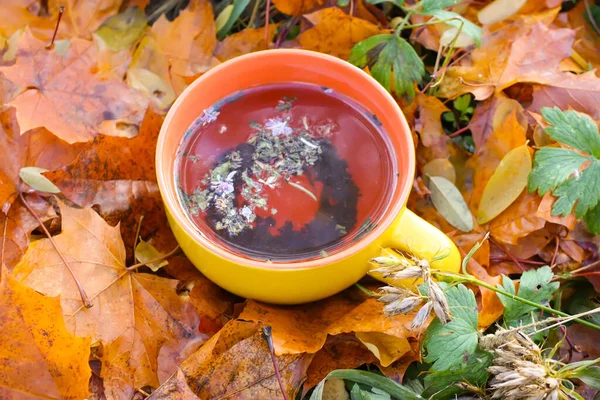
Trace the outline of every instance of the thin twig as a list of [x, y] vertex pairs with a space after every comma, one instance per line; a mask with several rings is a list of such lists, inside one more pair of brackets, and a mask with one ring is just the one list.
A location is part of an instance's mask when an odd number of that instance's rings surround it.
[[318, 201], [317, 197], [311, 192], [309, 190], [298, 184], [290, 181], [288, 179], [287, 183], [293, 187], [301, 191], [311, 197], [314, 201]]
[[264, 35], [265, 45], [268, 50], [268, 44], [269, 44], [268, 40], [269, 36], [269, 26], [270, 10], [271, 0], [267, 0], [266, 6], [265, 21], [265, 37]]
[[457, 136], [461, 134], [470, 129], [470, 126], [468, 125], [448, 135], [449, 138], [452, 138]]
[[263, 336], [266, 340], [268, 345], [271, 358], [274, 368], [276, 377], [284, 400], [288, 400], [288, 397], [284, 387], [282, 379], [275, 354], [274, 349], [272, 337], [272, 330], [271, 326], [265, 326], [262, 328]]
[[505, 249], [500, 244], [490, 237], [490, 241], [511, 259], [519, 268], [520, 270], [524, 272], [525, 270], [518, 260], [518, 259]]
[[257, 13], [261, 3], [262, 3], [262, 0], [256, 0], [253, 8], [252, 13], [250, 17], [248, 26], [252, 28], [253, 26], [254, 28], [254, 21], [256, 17]]
[[[548, 264], [546, 262], [529, 260], [514, 257], [522, 264], [525, 264], [543, 266]], [[490, 257], [490, 261], [493, 262], [513, 261], [511, 258], [507, 257]]]
[[56, 38], [59, 27], [65, 8], [64, 6], [60, 6], [59, 8], [59, 12], [57, 21], [53, 35], [51, 41], [46, 47], [46, 49], [53, 49], [55, 40]]
[[86, 308], [91, 308], [92, 305], [83, 287], [74, 273], [69, 263], [66, 259], [62, 252], [61, 252], [53, 238], [35, 211], [28, 203], [20, 191], [19, 194], [21, 200], [31, 215], [36, 219], [40, 226], [60, 257], [69, 273], [70, 273], [76, 285], [83, 303]]
[[555, 265], [555, 263], [557, 256], [560, 243], [560, 239], [558, 235], [554, 238], [556, 239], [556, 243], [555, 250], [553, 256], [551, 260], [550, 266], [552, 269]]

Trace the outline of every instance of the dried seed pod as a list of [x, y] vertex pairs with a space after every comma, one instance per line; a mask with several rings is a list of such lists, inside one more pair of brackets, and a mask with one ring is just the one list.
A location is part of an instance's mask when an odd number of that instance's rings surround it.
[[383, 310], [386, 316], [390, 317], [398, 315], [407, 313], [411, 311], [420, 304], [422, 303], [423, 299], [422, 297], [413, 296], [403, 299], [395, 301], [386, 305]]
[[429, 295], [433, 304], [433, 308], [435, 313], [441, 322], [445, 324], [452, 320], [452, 315], [446, 297], [444, 293], [436, 282], [432, 280], [429, 280]]
[[396, 272], [389, 274], [384, 275], [384, 277], [392, 277], [392, 278], [401, 280], [402, 279], [414, 279], [421, 278], [423, 273], [420, 267], [409, 267]]
[[411, 324], [411, 329], [418, 329], [422, 327], [431, 313], [433, 307], [433, 303], [431, 302], [427, 302], [417, 313], [414, 318]]

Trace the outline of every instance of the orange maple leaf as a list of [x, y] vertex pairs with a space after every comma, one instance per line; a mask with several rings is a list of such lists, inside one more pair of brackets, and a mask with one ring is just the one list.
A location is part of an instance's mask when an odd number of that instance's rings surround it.
[[130, 88], [123, 82], [115, 79], [103, 80], [96, 74], [97, 52], [96, 45], [92, 42], [73, 38], [64, 54], [55, 48], [51, 50], [46, 48], [46, 43], [35, 38], [29, 28], [20, 39], [15, 64], [7, 67], [0, 67], [0, 74], [14, 86], [10, 93], [3, 93], [5, 104], [17, 108], [17, 119], [23, 132], [39, 127], [45, 127], [61, 139], [69, 143], [88, 141], [99, 133], [117, 136], [134, 136], [137, 132], [148, 104], [148, 99], [139, 92]]

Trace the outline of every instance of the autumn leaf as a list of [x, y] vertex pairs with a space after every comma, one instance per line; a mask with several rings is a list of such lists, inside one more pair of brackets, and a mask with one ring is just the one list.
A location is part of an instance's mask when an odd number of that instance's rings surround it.
[[79, 39], [73, 39], [65, 53], [61, 55], [56, 49], [50, 50], [46, 49], [46, 43], [35, 38], [30, 30], [27, 30], [20, 39], [15, 65], [0, 68], [0, 73], [17, 88], [10, 97], [4, 99], [7, 105], [15, 107], [17, 111], [17, 120], [22, 131], [26, 132], [34, 128], [45, 127], [61, 139], [69, 143], [80, 142], [91, 140], [96, 134], [101, 133], [117, 136], [136, 136], [148, 102], [146, 98], [120, 81], [115, 80], [103, 81], [93, 72], [96, 65], [97, 50], [94, 43]]
[[59, 187], [66, 198], [82, 207], [99, 206], [101, 214], [109, 224], [115, 225], [121, 221], [121, 232], [128, 252], [133, 251], [133, 245], [140, 219], [143, 215], [141, 235], [146, 237], [166, 224], [165, 217], [157, 185], [154, 161], [156, 142], [163, 118], [150, 110], [146, 114], [137, 137], [131, 139], [106, 136], [99, 136], [89, 143], [73, 163], [67, 166], [44, 175]]
[[421, 143], [430, 150], [430, 158], [447, 158], [449, 155], [448, 145], [450, 140], [443, 130], [441, 118], [443, 113], [450, 111], [439, 99], [419, 93], [417, 96], [417, 101], [419, 105], [419, 120], [415, 128], [420, 134]]
[[214, 51], [217, 44], [215, 23], [211, 3], [207, 0], [191, 0], [190, 5], [184, 10], [179, 15], [172, 23], [163, 15], [152, 25], [152, 32], [158, 44], [170, 61], [172, 74], [182, 77], [193, 76], [207, 71], [211, 66]]
[[523, 191], [516, 200], [493, 220], [490, 224], [490, 231], [493, 238], [501, 242], [515, 245], [519, 245], [519, 239], [527, 236], [537, 230], [542, 229], [545, 225], [546, 221], [537, 215], [537, 211], [541, 201], [539, 196], [528, 193], [528, 191]]
[[301, 16], [311, 11], [324, 5], [326, 0], [273, 0], [273, 3], [278, 10], [285, 14], [296, 16]]
[[114, 398], [131, 398], [135, 389], [148, 385], [158, 388], [159, 355], [163, 347], [175, 340], [180, 346], [187, 341], [196, 341], [200, 334], [197, 330], [199, 320], [189, 300], [177, 294], [177, 281], [125, 269], [125, 249], [119, 233], [119, 227], [111, 227], [97, 214], [89, 208], [78, 210], [61, 205], [62, 223], [62, 232], [54, 238], [55, 243], [69, 262], [74, 274], [91, 300], [93, 307], [89, 309], [84, 308], [73, 277], [68, 271], [49, 239], [41, 239], [31, 244], [26, 254], [13, 271], [15, 278], [35, 290], [49, 296], [60, 296], [66, 327], [74, 336], [91, 336], [93, 341], [102, 343], [102, 374], [107, 397]]
[[33, 398], [80, 399], [88, 397], [88, 383], [91, 373], [88, 363], [90, 352], [90, 337], [76, 337], [67, 331], [63, 322], [60, 300], [42, 295], [20, 283], [4, 269], [0, 283], [0, 340], [0, 399]]
[[117, 13], [122, 2], [119, 0], [88, 0], [84, 1], [72, 0], [49, 0], [48, 5], [50, 10], [56, 11], [61, 5], [65, 7], [65, 28], [69, 28], [69, 33], [71, 37], [79, 37], [89, 39], [94, 31], [95, 32], [106, 19]]
[[[20, 199], [18, 198], [12, 205], [7, 214], [0, 213], [0, 264], [11, 270], [26, 251], [29, 245], [31, 232], [39, 226], [38, 220], [30, 213]], [[56, 216], [52, 205], [45, 199], [35, 194], [24, 196], [29, 205], [41, 220], [45, 221]]]
[[[180, 398], [189, 398], [192, 393], [199, 398], [265, 399], [270, 398], [281, 398], [282, 394], [279, 385], [267, 343], [260, 328], [260, 324], [238, 320], [234, 320], [229, 323], [183, 363], [177, 371], [159, 388], [148, 399], [160, 399], [186, 393]], [[308, 354], [278, 355], [277, 363], [285, 390], [288, 398], [294, 398], [306, 376], [306, 370], [313, 356]]]
[[268, 43], [271, 43], [277, 32], [277, 28], [280, 24], [270, 24], [268, 32], [269, 35], [267, 44], [265, 41], [265, 27], [255, 29], [251, 28], [244, 29], [243, 31], [233, 34], [227, 37], [222, 41], [218, 45], [215, 52], [215, 56], [222, 62], [232, 59], [238, 56], [262, 50], [266, 50], [268, 47]]
[[347, 15], [341, 9], [334, 7], [330, 7], [305, 16], [314, 26], [299, 35], [298, 40], [302, 48], [332, 55], [344, 59], [348, 59], [352, 48], [355, 44], [367, 38], [383, 32], [377, 26], [364, 20]]
[[49, 169], [59, 168], [73, 161], [82, 147], [81, 145], [70, 146], [65, 142], [59, 139], [47, 130], [43, 128], [35, 129], [24, 133], [20, 130], [15, 118], [15, 108], [10, 108], [0, 113], [0, 147], [3, 151], [0, 160], [0, 209], [6, 214], [19, 189], [19, 173], [22, 167], [33, 166]]

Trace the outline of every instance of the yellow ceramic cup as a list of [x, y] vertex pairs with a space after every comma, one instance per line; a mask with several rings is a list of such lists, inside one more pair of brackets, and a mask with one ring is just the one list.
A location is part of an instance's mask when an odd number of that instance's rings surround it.
[[[381, 254], [386, 247], [410, 252], [420, 258], [431, 260], [437, 255], [448, 254], [445, 258], [434, 262], [432, 267], [458, 272], [461, 259], [457, 248], [448, 237], [405, 207], [412, 185], [415, 169], [415, 154], [411, 132], [401, 111], [394, 99], [368, 74], [346, 62], [331, 56], [309, 51], [284, 49], [258, 52], [239, 57], [215, 67], [192, 83], [180, 96], [170, 110], [162, 127], [158, 141], [156, 159], [158, 182], [171, 227], [181, 247], [193, 264], [207, 277], [223, 288], [238, 295], [271, 303], [294, 304], [309, 302], [330, 296], [350, 286], [364, 276], [370, 268], [369, 260]], [[224, 97], [239, 91], [259, 85], [287, 82], [300, 82], [316, 84], [330, 88], [356, 100], [376, 115], [388, 134], [397, 157], [399, 176], [391, 201], [384, 214], [373, 229], [351, 245], [326, 257], [299, 262], [271, 263], [244, 258], [208, 240], [187, 217], [176, 193], [174, 168], [177, 151], [186, 130], [202, 111]]]

